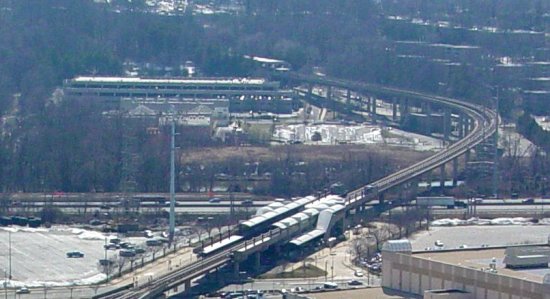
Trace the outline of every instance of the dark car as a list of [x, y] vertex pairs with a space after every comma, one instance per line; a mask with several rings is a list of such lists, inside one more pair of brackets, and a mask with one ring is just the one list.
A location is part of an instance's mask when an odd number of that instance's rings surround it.
[[534, 204], [535, 202], [533, 198], [529, 198], [524, 200], [521, 202], [524, 204]]
[[112, 243], [108, 244], [106, 244], [104, 245], [104, 249], [109, 250], [115, 250], [120, 248], [120, 246], [116, 244]]
[[217, 203], [221, 202], [221, 198], [215, 197], [209, 199], [209, 203]]
[[83, 258], [84, 256], [85, 255], [81, 252], [77, 251], [70, 251], [72, 252], [67, 252], [66, 254], [68, 258]]
[[102, 266], [106, 266], [115, 264], [114, 263], [114, 261], [106, 259], [99, 259], [99, 264]]
[[125, 250], [120, 250], [119, 252], [119, 256], [124, 257], [134, 257], [136, 254], [135, 250], [131, 249], [133, 250], [129, 250], [123, 249]]
[[353, 286], [363, 285], [363, 283], [361, 281], [357, 280], [352, 280], [348, 282], [348, 285]]
[[241, 205], [247, 206], [251, 206], [253, 203], [254, 202], [250, 199], [246, 199], [247, 200], [243, 200], [241, 203]]

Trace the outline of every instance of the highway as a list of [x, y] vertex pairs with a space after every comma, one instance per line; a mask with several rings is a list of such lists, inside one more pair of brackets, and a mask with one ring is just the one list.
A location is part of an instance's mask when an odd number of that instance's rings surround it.
[[[349, 193], [346, 199], [346, 210], [353, 209], [373, 199], [383, 192], [409, 181], [414, 178], [449, 162], [463, 154], [491, 136], [496, 131], [496, 113], [482, 106], [464, 102], [454, 99], [411, 91], [369, 84], [352, 82], [341, 80], [302, 75], [294, 73], [284, 75], [288, 78], [305, 83], [312, 83], [352, 89], [359, 92], [370, 91], [391, 96], [403, 96], [438, 104], [467, 115], [473, 120], [473, 126], [467, 135], [444, 150], [435, 154], [428, 158], [390, 175]], [[154, 298], [164, 291], [216, 268], [229, 262], [231, 253], [246, 246], [244, 241], [215, 255], [198, 261], [160, 278], [154, 281], [148, 286], [134, 289], [124, 294], [116, 294], [107, 298]], [[270, 236], [275, 232], [269, 231]], [[372, 192], [374, 186], [376, 191]]]

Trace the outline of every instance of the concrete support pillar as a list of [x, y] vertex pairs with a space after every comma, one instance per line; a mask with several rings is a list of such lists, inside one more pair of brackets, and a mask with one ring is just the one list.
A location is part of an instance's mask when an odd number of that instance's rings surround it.
[[400, 119], [402, 122], [407, 115], [408, 113], [408, 100], [406, 99], [401, 99], [399, 105], [400, 117]]
[[371, 111], [373, 115], [376, 114], [376, 109], [377, 107], [376, 102], [376, 100], [377, 102], [376, 97], [371, 97]]
[[415, 200], [418, 193], [418, 186], [421, 179], [413, 179], [413, 181], [411, 183], [411, 187], [410, 194], [411, 198], [408, 200]]
[[384, 194], [382, 193], [380, 193], [378, 197], [380, 205], [381, 204], [385, 203], [384, 202]]
[[392, 102], [392, 119], [393, 121], [397, 121], [397, 111], [398, 101], [395, 97]]
[[191, 286], [191, 280], [185, 280], [184, 282], [184, 286], [185, 290], [183, 290], [187, 293], [190, 292]]
[[332, 86], [327, 86], [327, 99], [330, 100], [332, 99]]
[[371, 98], [372, 97], [368, 96], [366, 98], [366, 111], [367, 113], [371, 113]]
[[459, 115], [458, 128], [458, 136], [459, 138], [463, 138], [465, 136], [464, 133], [464, 117], [461, 115]]
[[468, 117], [467, 116], [464, 120], [464, 133], [465, 135], [469, 134], [470, 130], [470, 118]]
[[255, 261], [254, 268], [256, 272], [260, 272], [261, 262], [261, 254], [260, 252], [256, 252], [254, 257]]
[[452, 177], [453, 183], [453, 187], [456, 187], [458, 184], [458, 158], [454, 158], [456, 159], [453, 159], [453, 167], [452, 171], [453, 179]]
[[234, 276], [237, 277], [239, 276], [240, 270], [240, 263], [236, 261], [234, 261], [233, 270]]
[[341, 230], [342, 228], [342, 232], [343, 234], [346, 230], [347, 224], [347, 216], [348, 218], [347, 214], [346, 217], [345, 215], [341, 222], [342, 225]]
[[442, 191], [444, 190], [445, 176], [445, 164], [444, 164], [440, 166], [440, 187]]
[[308, 94], [310, 97], [313, 93], [313, 84], [311, 83], [309, 84], [308, 85]]
[[443, 119], [444, 123], [444, 139], [445, 141], [449, 141], [450, 139], [449, 140], [451, 129], [451, 114], [449, 109], [445, 109], [444, 111], [444, 115]]
[[465, 153], [465, 164], [467, 164], [470, 160], [470, 150], [467, 150]]
[[349, 107], [351, 100], [351, 90], [348, 89], [347, 91], [346, 98], [346, 103]]

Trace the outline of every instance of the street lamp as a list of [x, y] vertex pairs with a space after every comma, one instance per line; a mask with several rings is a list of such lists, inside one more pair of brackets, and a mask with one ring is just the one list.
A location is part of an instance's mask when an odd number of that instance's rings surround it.
[[106, 235], [105, 237], [104, 248], [104, 269], [106, 276], [106, 285], [109, 281], [109, 262], [107, 252], [107, 244], [108, 240]]
[[331, 256], [332, 263], [331, 266], [331, 281], [334, 281], [334, 256]]

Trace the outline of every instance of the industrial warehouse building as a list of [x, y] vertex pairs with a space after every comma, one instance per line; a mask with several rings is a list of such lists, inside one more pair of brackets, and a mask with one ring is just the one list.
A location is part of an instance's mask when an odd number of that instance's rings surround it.
[[[550, 244], [535, 246], [524, 246], [520, 249], [506, 250], [502, 248], [488, 248], [453, 250], [443, 250], [412, 253], [410, 242], [406, 240], [398, 240], [385, 243], [382, 250], [383, 260], [383, 269], [382, 286], [388, 288], [423, 296], [427, 298], [499, 299], [550, 299], [550, 269], [548, 269], [548, 256], [545, 257], [546, 264], [541, 265], [542, 255], [547, 255]], [[523, 260], [526, 264], [518, 268], [518, 261]], [[506, 262], [513, 263], [513, 267], [507, 267]]]
[[229, 112], [258, 112], [291, 113], [293, 92], [289, 90], [282, 90], [279, 83], [260, 78], [149, 78], [127, 77], [78, 77], [64, 82], [64, 95], [69, 98], [73, 97], [89, 99], [101, 103], [106, 110], [116, 110], [131, 111], [139, 107], [137, 112], [146, 114], [165, 113], [172, 109], [179, 113], [193, 113], [197, 115], [212, 114], [216, 118], [222, 118], [227, 117]]

